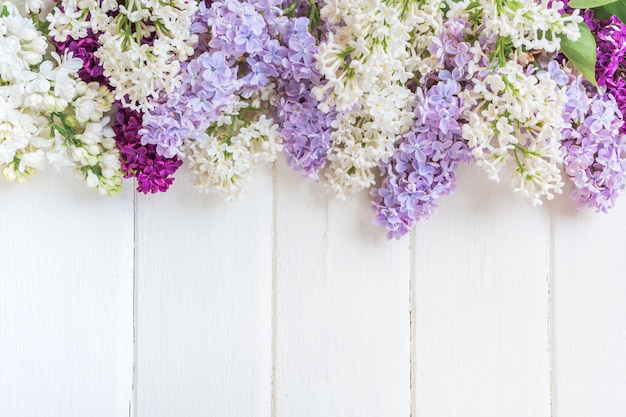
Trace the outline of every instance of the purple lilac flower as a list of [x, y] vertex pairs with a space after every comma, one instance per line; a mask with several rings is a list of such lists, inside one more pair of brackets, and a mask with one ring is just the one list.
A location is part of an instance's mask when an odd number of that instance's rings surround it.
[[373, 198], [372, 205], [376, 213], [374, 224], [387, 227], [387, 239], [394, 238], [398, 239], [408, 233], [417, 221], [433, 213], [441, 196], [449, 194], [455, 190], [456, 171], [460, 162], [471, 160], [471, 152], [462, 136], [461, 125], [466, 107], [460, 93], [467, 83], [465, 68], [470, 60], [469, 45], [463, 39], [463, 29], [467, 23], [461, 20], [451, 20], [446, 23], [440, 36], [435, 38], [430, 48], [430, 52], [446, 68], [436, 73], [430, 74], [417, 90], [418, 103], [415, 109], [416, 122], [412, 129], [403, 135], [390, 160], [381, 164], [382, 182], [381, 187], [372, 189], [371, 194]]
[[154, 110], [143, 117], [144, 128], [140, 131], [142, 143], [154, 144], [159, 154], [168, 157], [181, 153], [181, 147], [186, 139], [193, 139], [203, 136], [204, 132], [224, 114], [230, 114], [236, 109], [239, 101], [250, 97], [253, 93], [262, 90], [278, 73], [274, 59], [264, 60], [267, 54], [265, 46], [275, 49], [275, 44], [271, 42], [264, 16], [259, 13], [252, 2], [242, 2], [238, 0], [228, 0], [221, 2], [212, 2], [210, 6], [201, 6], [199, 10], [201, 17], [194, 21], [194, 31], [198, 33], [206, 32], [211, 34], [209, 44], [198, 49], [190, 61], [181, 65], [181, 84], [173, 94], [156, 102]]
[[283, 149], [286, 153], [287, 164], [292, 168], [303, 172], [304, 176], [318, 180], [318, 171], [324, 164], [331, 145], [331, 138], [327, 116], [317, 109], [317, 101], [311, 92], [312, 83], [300, 81], [291, 80], [284, 88], [284, 93], [281, 97], [278, 105], [279, 109], [279, 118], [283, 140]]
[[194, 14], [190, 33], [198, 35], [198, 43], [196, 47], [196, 56], [207, 51], [209, 40], [210, 42], [210, 36], [208, 24], [209, 10], [213, 0], [200, 0], [198, 3], [198, 8], [195, 14]]
[[[590, 29], [596, 40], [596, 49], [597, 57], [595, 70], [595, 74], [598, 84], [614, 97], [619, 109], [622, 114], [626, 114], [626, 79], [623, 78], [626, 71], [626, 25], [614, 16], [606, 20], [601, 21], [595, 18], [593, 10], [586, 10], [583, 15], [583, 19]], [[569, 8], [567, 0], [564, 1], [565, 6], [560, 13], [571, 13], [573, 9]], [[621, 133], [626, 133], [626, 125], [622, 125]]]
[[166, 158], [183, 157], [181, 149], [184, 143], [185, 138], [189, 137], [194, 129], [194, 127], [190, 120], [179, 113], [175, 112], [166, 112], [165, 106], [159, 106], [152, 112], [148, 114], [144, 114], [142, 122], [143, 128], [139, 130], [142, 145], [152, 144], [156, 146], [156, 152], [160, 155]]
[[[437, 201], [441, 196], [449, 194], [455, 189], [456, 171], [459, 163], [470, 159], [470, 151], [461, 135], [461, 130], [457, 121], [464, 105], [458, 95], [461, 86], [456, 81], [448, 80], [438, 82], [423, 92], [418, 90], [419, 103], [416, 109], [416, 123], [410, 131], [404, 134], [391, 159], [381, 165], [383, 180], [382, 186], [372, 190], [373, 206], [377, 214], [374, 224], [384, 226], [388, 229], [387, 238], [399, 238], [406, 234], [418, 220], [432, 214], [437, 206]], [[441, 100], [441, 92], [453, 91], [454, 95], [447, 100]]]
[[264, 18], [249, 2], [242, 2], [235, 0], [227, 0], [222, 2], [216, 2], [212, 4], [209, 12], [207, 22], [211, 29], [211, 39], [209, 43], [210, 48], [221, 50], [228, 56], [239, 57], [246, 55], [253, 55], [261, 51], [269, 40], [269, 36]]
[[182, 65], [182, 83], [175, 93], [157, 103], [154, 111], [143, 117], [142, 143], [155, 145], [158, 154], [168, 157], [178, 154], [185, 140], [202, 137], [206, 130], [223, 115], [232, 113], [241, 99], [245, 100], [272, 83], [277, 93], [276, 115], [280, 126], [289, 165], [310, 177], [317, 178], [317, 172], [324, 163], [330, 146], [327, 116], [317, 109], [317, 102], [311, 92], [312, 87], [321, 83], [321, 77], [315, 68], [316, 43], [308, 28], [308, 18], [283, 16], [277, 0], [227, 1], [211, 3], [210, 7], [200, 7], [201, 17], [194, 22], [194, 30], [201, 33], [203, 24], [207, 25], [211, 38], [206, 48], [200, 48], [192, 60]]
[[95, 81], [102, 85], [109, 85], [108, 79], [103, 74], [103, 68], [94, 54], [100, 46], [99, 39], [100, 34], [94, 34], [89, 28], [88, 33], [86, 38], [82, 38], [77, 40], [69, 36], [65, 42], [58, 42], [51, 38], [52, 43], [54, 43], [58, 51], [62, 53], [67, 51], [72, 52], [74, 58], [80, 58], [83, 62], [83, 66], [78, 72], [79, 77], [87, 83]]
[[291, 168], [303, 172], [304, 176], [318, 180], [318, 171], [325, 164], [327, 155], [331, 145], [328, 117], [317, 108], [318, 102], [311, 92], [312, 88], [321, 83], [321, 76], [315, 68], [314, 61], [314, 55], [317, 51], [315, 39], [308, 30], [308, 19], [302, 17], [291, 19], [279, 28], [281, 38], [290, 40], [279, 55], [283, 55], [280, 79], [281, 92], [278, 107], [278, 113], [283, 139], [283, 148], [286, 154], [287, 162]]
[[166, 191], [175, 179], [171, 176], [183, 163], [175, 156], [170, 159], [157, 154], [155, 145], [142, 145], [139, 138], [139, 132], [141, 128], [141, 114], [131, 109], [120, 107], [116, 114], [116, 119], [113, 127], [117, 146], [120, 151], [122, 167], [126, 178], [136, 177], [138, 181], [137, 190], [146, 194]]
[[626, 134], [620, 131], [623, 127], [624, 121], [615, 98], [609, 93], [597, 94], [589, 99], [587, 89], [582, 85], [582, 79], [579, 77], [571, 82], [566, 91], [568, 99], [562, 114], [568, 126], [562, 133], [562, 144], [565, 170], [575, 186], [570, 196], [576, 203], [577, 208], [591, 207], [598, 211], [606, 212], [612, 208], [617, 197], [626, 185]]

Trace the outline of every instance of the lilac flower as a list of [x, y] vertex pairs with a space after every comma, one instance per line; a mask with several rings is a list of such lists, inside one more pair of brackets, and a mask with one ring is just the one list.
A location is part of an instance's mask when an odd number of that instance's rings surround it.
[[208, 7], [200, 7], [201, 18], [194, 22], [194, 31], [199, 32], [211, 32], [211, 38], [207, 47], [200, 48], [195, 56], [188, 62], [181, 65], [181, 84], [173, 94], [155, 102], [155, 109], [144, 117], [144, 127], [140, 133], [142, 137], [142, 143], [154, 144], [158, 153], [166, 157], [181, 155], [181, 148], [185, 140], [202, 137], [207, 128], [224, 114], [228, 114], [234, 110], [242, 98], [247, 98], [267, 85], [271, 77], [278, 75], [275, 67], [277, 62], [269, 56], [269, 64], [263, 60], [264, 46], [269, 44], [273, 53], [280, 54], [274, 42], [270, 43], [266, 25], [262, 15], [249, 3], [236, 0], [228, 0], [223, 2], [214, 2]]
[[471, 152], [462, 136], [461, 124], [466, 121], [463, 115], [469, 108], [459, 93], [469, 84], [466, 67], [473, 57], [469, 52], [470, 45], [462, 37], [467, 23], [463, 20], [448, 20], [438, 37], [433, 37], [429, 51], [444, 68], [438, 72], [429, 74], [416, 92], [418, 101], [415, 111], [415, 124], [397, 143], [392, 157], [381, 165], [382, 185], [371, 190], [372, 206], [377, 214], [373, 224], [387, 227], [387, 239], [399, 238], [408, 233], [417, 221], [433, 213], [441, 196], [449, 194], [455, 190], [456, 171], [460, 162], [471, 160]]
[[571, 83], [566, 92], [568, 99], [563, 114], [568, 126], [562, 133], [562, 146], [564, 153], [565, 170], [575, 186], [570, 196], [576, 202], [576, 208], [591, 207], [598, 211], [605, 212], [613, 206], [616, 198], [626, 185], [626, 136], [623, 132], [623, 116], [614, 97], [610, 93], [598, 94], [589, 99], [580, 77]]
[[284, 60], [287, 56], [288, 50], [285, 46], [281, 45], [276, 39], [271, 39], [266, 45], [265, 49], [258, 54], [264, 62], [269, 65], [273, 65], [274, 67], [278, 67], [284, 65]]
[[156, 146], [151, 144], [142, 145], [139, 138], [139, 132], [141, 128], [141, 114], [133, 110], [119, 106], [113, 128], [117, 146], [120, 151], [122, 167], [126, 178], [136, 177], [138, 181], [137, 190], [146, 194], [166, 191], [173, 182], [172, 174], [183, 164], [176, 156], [170, 158], [163, 157], [156, 152]]
[[242, 102], [254, 97], [258, 98], [261, 91], [272, 83], [277, 97], [273, 99], [274, 107], [289, 165], [310, 177], [317, 179], [317, 172], [325, 162], [330, 143], [327, 120], [328, 116], [317, 109], [317, 101], [311, 92], [312, 88], [320, 83], [321, 76], [315, 68], [316, 41], [309, 31], [309, 22], [307, 18], [283, 16], [276, 0], [227, 0], [220, 2], [214, 2], [207, 8], [199, 7], [202, 17], [194, 22], [194, 31], [203, 32], [201, 25], [205, 24], [211, 35], [207, 47], [202, 49], [187, 63], [181, 65], [181, 84], [174, 94], [155, 103], [155, 109], [143, 117], [142, 143], [154, 145], [157, 153], [165, 157], [180, 156], [184, 143], [195, 140], [206, 141], [207, 131], [226, 115], [247, 107]]
[[[614, 97], [619, 109], [622, 114], [626, 114], [626, 81], [623, 76], [626, 69], [626, 24], [622, 23], [617, 17], [613, 16], [607, 20], [601, 21], [595, 18], [593, 10], [587, 10], [583, 16], [584, 21], [588, 26], [592, 32], [596, 40], [596, 53], [597, 57], [596, 61], [595, 74], [598, 84]], [[567, 6], [568, 1], [565, 1], [565, 6], [561, 13], [571, 13], [573, 9]], [[626, 134], [626, 126], [622, 126], [621, 131]]]
[[[410, 131], [404, 134], [391, 159], [381, 165], [383, 180], [382, 186], [371, 191], [373, 199], [372, 205], [377, 215], [373, 224], [385, 226], [388, 230], [387, 239], [398, 239], [407, 233], [418, 220], [432, 214], [437, 206], [437, 201], [441, 196], [449, 194], [455, 189], [456, 171], [459, 163], [470, 159], [470, 151], [462, 137], [457, 119], [461, 113], [458, 107], [465, 108], [458, 94], [462, 88], [458, 82], [449, 79], [437, 83], [423, 90], [418, 90], [419, 103], [415, 110], [416, 123]], [[441, 120], [450, 120], [443, 124]]]
[[310, 90], [321, 83], [321, 76], [314, 66], [314, 56], [317, 51], [314, 38], [308, 31], [308, 19], [300, 17], [290, 20], [280, 28], [282, 38], [289, 40], [280, 70], [280, 99], [278, 105], [278, 113], [283, 139], [283, 148], [286, 153], [288, 165], [294, 169], [303, 172], [304, 176], [319, 180], [318, 171], [325, 164], [328, 152], [331, 146], [331, 140], [329, 119], [333, 116], [325, 114], [317, 108], [319, 103]]
[[246, 62], [249, 67], [249, 72], [243, 79], [244, 83], [251, 87], [254, 92], [266, 86], [269, 82], [271, 78], [278, 76], [278, 72], [275, 66], [268, 64], [261, 60], [257, 60], [254, 58], [248, 58]]
[[278, 105], [278, 113], [281, 126], [281, 133], [283, 137], [283, 146], [286, 153], [288, 165], [294, 169], [304, 172], [304, 176], [317, 180], [319, 170], [325, 163], [331, 140], [328, 121], [325, 114], [317, 109], [317, 101], [311, 92], [311, 82], [290, 80], [285, 86]]
[[266, 23], [262, 15], [258, 13], [250, 3], [232, 0], [223, 2], [212, 3], [208, 16], [207, 22], [211, 29], [212, 34], [209, 46], [223, 51], [228, 56], [240, 57], [246, 54], [252, 55], [261, 51], [269, 40]]
[[77, 72], [82, 80], [88, 83], [95, 81], [102, 85], [108, 85], [108, 80], [103, 74], [104, 71], [94, 53], [95, 53], [100, 45], [98, 41], [99, 34], [94, 34], [89, 28], [87, 37], [76, 40], [69, 36], [65, 42], [59, 42], [51, 38], [52, 43], [56, 46], [57, 50], [62, 53], [68, 51], [72, 52], [74, 58], [80, 58], [83, 62], [83, 67]]

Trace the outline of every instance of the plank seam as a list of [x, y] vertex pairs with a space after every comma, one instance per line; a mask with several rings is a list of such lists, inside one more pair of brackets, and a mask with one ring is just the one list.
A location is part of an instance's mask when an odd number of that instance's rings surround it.
[[555, 305], [554, 282], [556, 273], [555, 256], [555, 215], [554, 210], [549, 210], [549, 217], [548, 254], [548, 265], [547, 288], [548, 296], [547, 305], [548, 315], [547, 319], [548, 333], [548, 361], [549, 383], [549, 413], [550, 417], [556, 417], [556, 384], [555, 361], [555, 338], [554, 319]]
[[270, 417], [276, 417], [276, 346], [277, 324], [277, 260], [277, 223], [278, 221], [276, 211], [277, 189], [276, 185], [277, 167], [275, 161], [272, 166], [272, 244], [272, 271], [271, 294], [271, 348], [271, 384]]
[[133, 261], [133, 273], [132, 277], [133, 281], [132, 289], [133, 293], [132, 297], [133, 299], [132, 311], [133, 341], [132, 374], [132, 380], [131, 397], [129, 407], [129, 417], [137, 417], [137, 399], [138, 395], [137, 388], [138, 375], [137, 356], [137, 333], [138, 329], [137, 322], [138, 298], [137, 283], [137, 233], [138, 229], [137, 224], [137, 199], [136, 180], [134, 180], [133, 207], [133, 251], [132, 255]]
[[415, 360], [415, 344], [416, 346], [415, 335], [416, 331], [415, 327], [416, 323], [415, 316], [415, 297], [413, 293], [415, 286], [415, 246], [413, 241], [414, 237], [414, 230], [411, 230], [409, 236], [409, 253], [410, 257], [409, 262], [409, 338], [410, 336], [409, 345], [410, 350], [409, 355], [409, 371], [410, 409], [409, 407], [410, 417], [416, 416], [416, 389], [414, 381], [415, 374], [414, 370]]

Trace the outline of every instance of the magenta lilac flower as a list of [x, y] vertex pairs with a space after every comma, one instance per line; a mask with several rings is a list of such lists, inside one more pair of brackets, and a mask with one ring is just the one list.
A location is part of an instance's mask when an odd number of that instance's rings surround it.
[[155, 145], [142, 145], [138, 133], [141, 128], [141, 116], [139, 112], [121, 106], [116, 114], [116, 119], [113, 127], [117, 145], [121, 155], [122, 167], [126, 178], [134, 177], [138, 180], [137, 190], [143, 193], [153, 193], [166, 191], [175, 179], [171, 176], [183, 163], [176, 156], [169, 158], [157, 154]]
[[108, 85], [108, 79], [103, 75], [104, 70], [95, 54], [100, 45], [98, 41], [99, 34], [94, 34], [89, 28], [87, 31], [87, 37], [78, 39], [68, 37], [65, 42], [53, 41], [58, 51], [62, 53], [71, 52], [75, 58], [80, 58], [83, 62], [83, 67], [77, 72], [81, 79], [86, 82], [96, 82], [102, 85]]
[[[595, 74], [598, 85], [602, 87], [615, 98], [617, 104], [619, 109], [622, 114], [626, 113], [626, 81], [623, 76], [626, 72], [626, 25], [619, 20], [615, 15], [606, 20], [597, 20], [593, 10], [587, 10], [583, 15], [584, 21], [592, 32], [596, 41], [596, 61]], [[571, 13], [573, 9], [567, 6], [561, 11], [564, 13]], [[621, 131], [626, 133], [626, 126], [622, 126]], [[564, 1], [566, 6], [568, 2]]]

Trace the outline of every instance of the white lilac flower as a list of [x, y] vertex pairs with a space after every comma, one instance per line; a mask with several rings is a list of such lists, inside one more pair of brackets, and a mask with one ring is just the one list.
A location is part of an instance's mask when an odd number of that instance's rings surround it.
[[50, 38], [57, 43], [64, 43], [69, 38], [77, 40], [89, 37], [97, 37], [99, 45], [94, 54], [103, 70], [103, 74], [114, 91], [115, 99], [125, 107], [142, 111], [153, 108], [153, 101], [164, 95], [170, 94], [179, 82], [178, 77], [181, 61], [185, 61], [193, 52], [193, 48], [197, 41], [197, 35], [193, 34], [191, 29], [193, 16], [197, 9], [197, 2], [188, 0], [155, 1], [127, 0], [121, 4], [114, 2], [101, 2], [93, 0], [62, 0], [58, 7], [54, 8], [47, 18], [50, 23]]
[[210, 129], [205, 137], [197, 140], [190, 140], [186, 142], [185, 148], [189, 166], [195, 177], [194, 186], [199, 190], [207, 193], [214, 192], [224, 193], [228, 200], [240, 198], [244, 187], [249, 181], [253, 169], [258, 163], [273, 162], [276, 158], [278, 153], [282, 150], [279, 126], [271, 119], [262, 114], [256, 117], [248, 112], [243, 112], [246, 118], [235, 115], [226, 118], [219, 124]]
[[45, 152], [51, 145], [47, 128], [48, 120], [41, 111], [41, 106], [49, 102], [43, 97], [50, 85], [45, 79], [38, 80], [38, 74], [30, 70], [43, 61], [46, 48], [45, 38], [36, 29], [32, 20], [21, 15], [17, 7], [13, 3], [5, 2], [0, 4], [0, 169], [4, 178], [10, 181], [23, 182], [45, 165]]
[[[452, 31], [472, 43], [470, 48], [467, 43], [456, 45], [445, 37], [433, 36], [424, 56], [429, 57], [441, 65], [445, 53], [453, 53], [463, 64], [458, 63], [452, 74], [453, 78], [464, 77], [471, 82], [460, 95], [472, 107], [461, 117], [466, 121], [463, 127], [463, 136], [472, 150], [476, 163], [484, 168], [491, 179], [509, 178], [514, 182], [515, 190], [535, 204], [540, 204], [542, 198], [552, 198], [563, 186], [559, 167], [562, 157], [559, 147], [560, 134], [564, 123], [560, 114], [564, 101], [563, 94], [549, 75], [535, 76], [533, 67], [534, 53], [559, 51], [558, 35], [563, 34], [574, 41], [579, 35], [577, 27], [582, 18], [575, 13], [570, 16], [560, 15], [558, 11], [562, 6], [559, 2], [523, 0], [515, 1], [495, 0], [463, 1], [445, 1], [447, 24], [459, 26]], [[423, 80], [434, 75], [421, 76]]]
[[76, 95], [70, 101], [65, 109], [51, 114], [51, 129], [54, 141], [52, 148], [47, 153], [47, 159], [57, 169], [67, 166], [73, 167], [78, 175], [84, 178], [89, 187], [97, 189], [101, 194], [110, 195], [116, 194], [121, 188], [122, 179], [119, 158], [119, 152], [115, 144], [114, 133], [108, 116], [103, 115], [111, 109], [113, 102], [113, 96], [106, 87], [102, 87], [95, 83], [88, 84], [78, 80], [74, 89]]
[[32, 14], [30, 13], [36, 14], [42, 11], [44, 7], [44, 0], [8, 0], [12, 3], [18, 8], [20, 14], [25, 15]]
[[513, 1], [503, 0], [480, 0], [478, 4], [472, 3], [472, 7], [467, 6], [463, 9], [456, 8], [457, 17], [463, 16], [469, 20], [475, 22], [476, 33], [481, 32], [482, 36], [495, 38], [495, 49], [491, 54], [499, 60], [501, 66], [508, 60], [523, 60], [526, 52], [542, 50], [551, 53], [559, 51], [560, 39], [557, 35], [563, 34], [573, 41], [577, 40], [580, 36], [578, 24], [583, 21], [577, 10], [570, 15], [562, 15], [558, 12], [563, 6], [562, 2], [549, 0], [517, 0]]
[[424, 48], [427, 42], [425, 34], [434, 32], [438, 26], [442, 13], [440, 8], [418, 2], [340, 0], [336, 2], [327, 2], [320, 12], [321, 18], [326, 20], [330, 29], [326, 39], [319, 46], [317, 68], [325, 79], [325, 83], [313, 89], [322, 111], [336, 112], [336, 119], [332, 124], [332, 146], [328, 153], [328, 164], [324, 172], [330, 187], [337, 195], [342, 196], [348, 191], [356, 192], [369, 187], [374, 183], [375, 172], [381, 161], [385, 161], [392, 155], [395, 141], [412, 126], [414, 117], [413, 109], [415, 94], [406, 84], [414, 78], [413, 69], [419, 67], [431, 69], [422, 59], [416, 48]]
[[12, 47], [2, 50], [0, 62], [0, 169], [4, 178], [10, 181], [23, 182], [50, 162], [57, 167], [72, 166], [86, 181], [88, 186], [96, 188], [103, 194], [114, 194], [121, 189], [120, 164], [112, 130], [108, 125], [109, 118], [103, 116], [111, 109], [113, 98], [107, 87], [101, 87], [96, 83], [88, 84], [77, 79], [77, 72], [82, 66], [82, 61], [73, 57], [69, 51], [62, 56], [52, 53], [52, 60], [44, 59], [46, 47], [45, 38], [37, 31], [32, 20], [21, 16], [17, 8], [11, 4], [3, 3], [0, 19], [0, 45]]
[[320, 12], [322, 19], [327, 19], [331, 22], [340, 19], [344, 25], [333, 25], [326, 41], [319, 45], [317, 68], [327, 81], [324, 86], [316, 87], [314, 91], [318, 98], [326, 106], [335, 106], [337, 111], [351, 110], [356, 103], [375, 86], [385, 86], [398, 83], [404, 83], [413, 76], [406, 68], [405, 62], [409, 57], [409, 53], [412, 28], [404, 23], [400, 15], [402, 10], [382, 1], [373, 2], [350, 0], [343, 0], [323, 7]]
[[538, 77], [532, 74], [532, 68], [526, 71], [522, 66], [514, 62], [508, 62], [505, 66], [483, 71], [483, 75], [474, 77], [472, 90], [465, 90], [462, 94], [466, 102], [473, 104], [472, 111], [468, 114], [469, 122], [463, 126], [463, 138], [467, 140], [477, 164], [483, 167], [491, 179], [498, 181], [503, 177], [509, 178], [515, 186], [515, 191], [522, 193], [532, 204], [541, 204], [541, 197], [549, 199], [560, 193], [563, 185], [559, 167], [562, 161], [560, 146], [560, 134], [564, 127], [564, 122], [561, 113], [566, 99], [548, 74]]
[[45, 37], [37, 31], [31, 19], [21, 15], [16, 6], [9, 2], [0, 3], [1, 16], [0, 19], [0, 76], [4, 82], [15, 82], [29, 79], [32, 76], [30, 72], [31, 66], [35, 66], [42, 62], [47, 48], [47, 42]]

